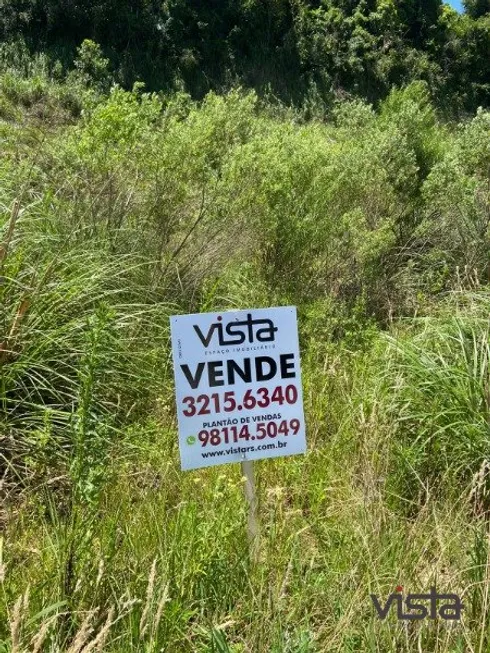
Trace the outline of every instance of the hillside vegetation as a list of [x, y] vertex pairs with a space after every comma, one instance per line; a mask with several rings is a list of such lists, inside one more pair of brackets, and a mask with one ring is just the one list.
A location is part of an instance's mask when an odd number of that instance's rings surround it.
[[[484, 652], [490, 650], [489, 559], [490, 383], [490, 113], [473, 101], [486, 89], [459, 85], [455, 104], [470, 113], [460, 122], [444, 120], [442, 94], [435, 102], [433, 81], [420, 79], [378, 93], [373, 105], [352, 93], [290, 103], [241, 85], [200, 97], [185, 87], [147, 93], [143, 84], [114, 85], [105, 52], [91, 40], [83, 42], [69, 71], [18, 43], [0, 48], [0, 415], [0, 651], [88, 653], [94, 651], [281, 653], [380, 651]], [[246, 508], [238, 464], [182, 473], [179, 464], [169, 336], [170, 314], [286, 304], [298, 306], [308, 444], [308, 455], [257, 463], [262, 536], [257, 560], [250, 559], [246, 538]], [[398, 584], [419, 593], [432, 586], [461, 595], [465, 607], [462, 623], [379, 621], [368, 594], [386, 597]], [[479, 30], [489, 16], [459, 18], [445, 7], [446, 19]], [[303, 19], [335, 20], [325, 5], [301, 10]], [[25, 23], [41, 5], [26, 2]], [[163, 3], [172, 12], [186, 3]]]
[[319, 102], [330, 106], [336, 97], [349, 95], [377, 103], [388, 95], [393, 85], [405, 85], [415, 80], [426, 80], [439, 107], [449, 114], [462, 114], [490, 104], [490, 0], [463, 0], [466, 11], [462, 15], [440, 0], [170, 0], [79, 0], [75, 3], [58, 0], [4, 0], [0, 5], [0, 36], [4, 42], [25, 42], [32, 53], [47, 53], [53, 62], [53, 73], [58, 76], [71, 67], [77, 48], [85, 38], [100, 44], [106, 56], [112, 78], [129, 91], [135, 81], [144, 81], [151, 91], [184, 89], [200, 99], [211, 90], [223, 92], [239, 84], [285, 101], [310, 106]]

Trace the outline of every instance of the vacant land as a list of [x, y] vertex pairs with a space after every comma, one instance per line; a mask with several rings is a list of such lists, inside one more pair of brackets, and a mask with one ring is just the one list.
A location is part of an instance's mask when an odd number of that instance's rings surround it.
[[[239, 88], [194, 101], [185, 91], [154, 94], [99, 83], [105, 62], [96, 44], [84, 43], [72, 71], [60, 80], [41, 56], [3, 54], [0, 82], [0, 484], [0, 651], [206, 652], [423, 651], [484, 653], [490, 649], [490, 343], [490, 113], [480, 108], [459, 122], [441, 119], [424, 81], [393, 89], [374, 108], [360, 99], [341, 99], [304, 111]], [[257, 560], [250, 560], [246, 537], [246, 508], [239, 468], [235, 464], [182, 474], [179, 464], [169, 338], [170, 314], [279, 305], [298, 306], [308, 444], [308, 455], [256, 464], [262, 533]], [[436, 588], [463, 597], [462, 621], [378, 619], [369, 595], [376, 594], [383, 602], [398, 585], [415, 594]]]

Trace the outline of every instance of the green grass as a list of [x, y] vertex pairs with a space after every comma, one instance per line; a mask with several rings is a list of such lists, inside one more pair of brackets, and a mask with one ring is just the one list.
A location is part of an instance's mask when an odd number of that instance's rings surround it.
[[[255, 95], [237, 90], [225, 96], [208, 95], [200, 105], [181, 93], [168, 98], [115, 88], [108, 94], [76, 75], [58, 82], [40, 64], [34, 71], [5, 70], [0, 77], [0, 242], [0, 527], [0, 652], [219, 652], [489, 651], [488, 612], [489, 291], [488, 186], [487, 112], [459, 126], [441, 124], [421, 84], [395, 92], [378, 113], [360, 102], [342, 104], [324, 121], [309, 122], [290, 108], [264, 106]], [[307, 455], [256, 464], [261, 532], [257, 558], [251, 558], [246, 536], [247, 510], [239, 468], [234, 465], [182, 473], [179, 466], [168, 321], [171, 314], [294, 303], [298, 306], [308, 444]], [[419, 593], [433, 586], [462, 595], [465, 608], [461, 623], [379, 621], [368, 594], [385, 597], [398, 585]], [[65, 98], [74, 95], [84, 112], [65, 113]]]

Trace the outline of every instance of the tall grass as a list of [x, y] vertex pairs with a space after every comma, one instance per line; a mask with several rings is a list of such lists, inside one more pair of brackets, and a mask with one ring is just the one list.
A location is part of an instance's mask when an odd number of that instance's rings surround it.
[[[488, 235], [485, 231], [487, 178], [484, 111], [466, 125], [451, 130], [439, 123], [422, 85], [395, 92], [380, 112], [358, 102], [337, 107], [327, 122], [307, 122], [291, 109], [263, 107], [254, 94], [209, 95], [199, 106], [183, 94], [167, 97], [91, 86], [88, 79], [73, 78], [64, 84], [84, 106], [79, 120], [56, 114], [64, 99], [50, 71], [36, 72], [46, 92], [37, 97], [38, 109], [48, 100], [53, 111], [33, 118], [12, 83], [34, 90], [34, 75], [7, 70], [0, 91], [15, 109], [0, 126], [5, 146], [0, 163], [0, 492], [0, 650], [12, 652], [167, 651], [299, 652], [322, 651], [486, 651], [488, 647], [488, 442], [489, 436]], [[299, 311], [309, 452], [303, 457], [258, 462], [257, 473], [262, 537], [256, 562], [248, 554], [243, 480], [234, 465], [183, 474], [179, 469], [168, 328], [171, 313], [296, 303]], [[418, 593], [432, 586], [461, 594], [465, 607], [462, 622], [448, 627], [437, 621], [410, 625], [377, 619], [368, 594], [388, 595], [398, 584]], [[454, 218], [461, 197], [470, 222]]]
[[463, 302], [453, 301], [442, 315], [422, 319], [411, 327], [412, 333], [391, 340], [392, 360], [389, 370], [390, 411], [396, 420], [395, 440], [398, 448], [396, 466], [404, 483], [412, 484], [412, 494], [416, 487], [427, 492], [442, 484], [460, 494], [462, 484], [469, 483], [487, 463], [490, 452], [490, 396], [489, 392], [490, 370], [490, 323], [488, 318], [490, 305], [488, 291], [477, 295], [465, 297]]

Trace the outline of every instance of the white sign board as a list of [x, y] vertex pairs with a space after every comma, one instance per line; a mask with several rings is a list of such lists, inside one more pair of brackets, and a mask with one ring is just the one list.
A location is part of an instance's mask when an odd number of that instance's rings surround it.
[[176, 390], [180, 450], [182, 469], [187, 470], [220, 464], [305, 453], [306, 447], [296, 310], [295, 306], [176, 316], [170, 318]]

